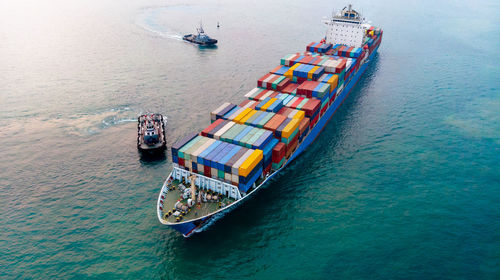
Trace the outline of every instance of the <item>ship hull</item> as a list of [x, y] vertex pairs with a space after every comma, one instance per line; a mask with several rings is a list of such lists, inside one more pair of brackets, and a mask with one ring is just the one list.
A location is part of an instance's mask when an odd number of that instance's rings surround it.
[[137, 129], [138, 127], [137, 145], [138, 149], [142, 154], [147, 155], [154, 155], [165, 152], [166, 146], [166, 140], [165, 125], [166, 121], [162, 115], [160, 115], [161, 121], [161, 126], [159, 130], [159, 134], [160, 133], [162, 137], [161, 137], [159, 142], [153, 145], [149, 145], [145, 143], [141, 140], [142, 136], [140, 132], [141, 130], [140, 119], [141, 117], [138, 118], [139, 123]]
[[201, 232], [227, 213], [233, 210], [254, 195], [259, 190], [265, 187], [269, 181], [278, 174], [296, 158], [310, 146], [318, 136], [339, 107], [348, 96], [355, 85], [371, 63], [378, 50], [378, 45], [370, 55], [367, 60], [358, 70], [347, 84], [339, 95], [326, 111], [322, 117], [318, 121], [318, 122], [299, 145], [294, 153], [290, 157], [282, 167], [271, 174], [259, 185], [253, 190], [245, 196], [224, 209], [213, 214], [202, 217], [196, 220], [187, 221], [183, 223], [178, 223], [174, 224], [164, 222], [161, 216], [161, 210], [159, 210], [161, 193], [167, 193], [166, 180], [162, 188], [158, 202], [157, 208], [159, 220], [164, 224], [174, 229], [183, 234], [184, 237], [188, 237], [197, 232]]
[[187, 41], [192, 43], [197, 44], [201, 46], [212, 46], [216, 45], [218, 41], [215, 39], [210, 39], [210, 40], [205, 42], [197, 41], [192, 34], [188, 35], [185, 35], [183, 38], [184, 41]]

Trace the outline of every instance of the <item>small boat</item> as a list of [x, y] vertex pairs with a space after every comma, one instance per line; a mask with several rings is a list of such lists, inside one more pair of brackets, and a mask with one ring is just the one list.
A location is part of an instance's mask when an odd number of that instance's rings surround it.
[[201, 45], [202, 46], [211, 46], [215, 45], [218, 41], [215, 39], [210, 38], [208, 35], [206, 35], [204, 31], [201, 22], [199, 28], [197, 28], [198, 35], [192, 34], [190, 34], [183, 36], [183, 40]]
[[160, 114], [145, 114], [138, 117], [138, 130], [137, 143], [138, 149], [142, 152], [148, 152], [152, 153], [159, 152], [163, 152], [166, 147], [165, 127], [165, 122], [164, 117]]

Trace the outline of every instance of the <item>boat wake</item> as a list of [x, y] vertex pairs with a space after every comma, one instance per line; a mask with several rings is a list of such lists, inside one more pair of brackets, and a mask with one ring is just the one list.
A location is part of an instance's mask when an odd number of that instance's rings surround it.
[[123, 108], [115, 108], [99, 112], [95, 112], [92, 114], [81, 114], [56, 118], [51, 121], [55, 123], [64, 130], [68, 134], [76, 136], [82, 136], [95, 135], [108, 128], [131, 122], [137, 122], [136, 116], [139, 115], [128, 107]]
[[153, 34], [159, 37], [164, 38], [182, 41], [182, 35], [167, 28], [163, 25], [159, 23], [160, 21], [160, 17], [161, 13], [159, 13], [167, 8], [164, 7], [160, 8], [152, 8], [144, 9], [137, 17], [134, 24], [149, 32], [147, 33]]

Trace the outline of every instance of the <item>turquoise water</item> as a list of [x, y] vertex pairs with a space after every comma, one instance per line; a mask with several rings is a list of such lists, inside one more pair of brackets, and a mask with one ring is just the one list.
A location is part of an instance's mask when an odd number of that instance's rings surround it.
[[[284, 54], [303, 50], [306, 44], [325, 35], [320, 20], [334, 8], [331, 1], [256, 1], [251, 3], [176, 1], [130, 1], [23, 1], [0, 4], [0, 225], [0, 270], [3, 278], [201, 279], [248, 278], [254, 279], [435, 278], [500, 279], [500, 133], [499, 4], [491, 0], [471, 3], [416, 1], [353, 2], [374, 24], [384, 28], [384, 38], [377, 57], [316, 142], [281, 175], [255, 197], [204, 232], [187, 239], [158, 223], [155, 210], [157, 194], [170, 169], [170, 158], [153, 160], [142, 159], [136, 149], [136, 114], [153, 110], [168, 115], [168, 144], [190, 131], [198, 131], [209, 124], [209, 112], [225, 101], [239, 102], [265, 72], [275, 67]], [[207, 33], [220, 41], [217, 49], [201, 49], [178, 40], [182, 34], [193, 32], [201, 17]]]

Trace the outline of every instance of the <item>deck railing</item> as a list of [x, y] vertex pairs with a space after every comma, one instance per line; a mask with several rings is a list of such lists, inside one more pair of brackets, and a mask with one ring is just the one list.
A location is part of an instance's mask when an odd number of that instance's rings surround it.
[[187, 170], [182, 169], [177, 167], [173, 167], [172, 174], [172, 178], [182, 181], [182, 178], [184, 178], [186, 182], [191, 183], [190, 177], [193, 175], [196, 175], [195, 184], [197, 187], [202, 189], [214, 191], [221, 194], [225, 195], [236, 200], [243, 198], [239, 190], [236, 186], [211, 178], [198, 174], [193, 173]]

